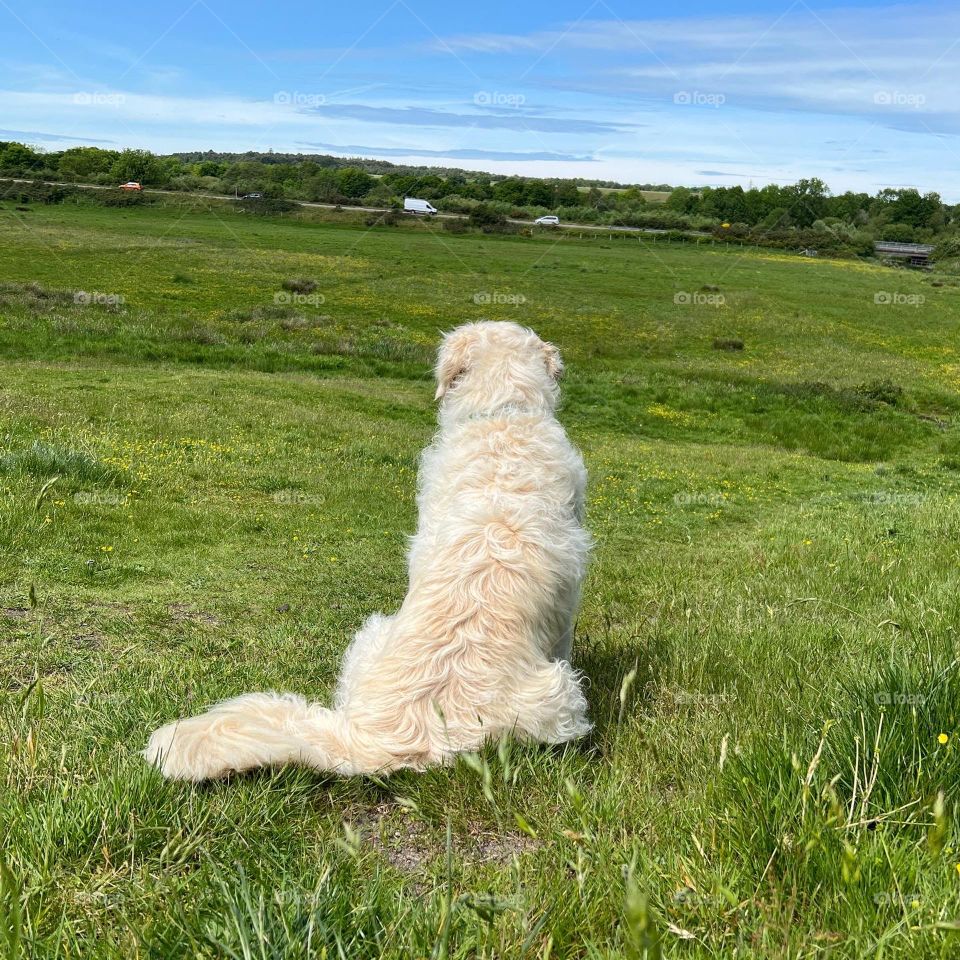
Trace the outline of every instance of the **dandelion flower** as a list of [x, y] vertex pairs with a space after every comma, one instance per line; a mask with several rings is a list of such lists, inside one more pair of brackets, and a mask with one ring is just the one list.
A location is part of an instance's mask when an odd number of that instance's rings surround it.
[[949, 740], [949, 736], [945, 733], [940, 733], [937, 739], [939, 744], [943, 745], [947, 744]]

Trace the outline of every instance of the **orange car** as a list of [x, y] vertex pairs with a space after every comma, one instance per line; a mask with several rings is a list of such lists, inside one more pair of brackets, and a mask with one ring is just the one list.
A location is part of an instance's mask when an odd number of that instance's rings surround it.
[[128, 182], [120, 185], [119, 189], [123, 190], [127, 190], [140, 191], [143, 189], [141, 183], [133, 181]]

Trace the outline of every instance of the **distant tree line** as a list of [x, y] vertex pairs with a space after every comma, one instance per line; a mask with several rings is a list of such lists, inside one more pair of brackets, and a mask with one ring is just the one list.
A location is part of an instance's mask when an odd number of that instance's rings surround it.
[[736, 232], [745, 228], [758, 227], [771, 231], [794, 229], [833, 233], [851, 238], [865, 232], [878, 239], [904, 242], [933, 240], [955, 225], [959, 208], [945, 205], [937, 193], [920, 194], [916, 189], [884, 189], [873, 195], [851, 192], [833, 195], [823, 181], [814, 178], [783, 186], [774, 184], [745, 190], [741, 187], [692, 189], [680, 187], [672, 191], [666, 203], [667, 208], [683, 214], [703, 217], [729, 225]]
[[[763, 187], [673, 188], [666, 185], [624, 185], [611, 182], [494, 175], [452, 168], [407, 167], [377, 160], [351, 160], [323, 155], [201, 152], [157, 155], [144, 150], [110, 150], [86, 146], [46, 152], [15, 142], [0, 142], [0, 176], [106, 185], [135, 180], [150, 188], [239, 196], [256, 192], [276, 204], [295, 200], [337, 204], [355, 204], [398, 208], [406, 195], [431, 200], [440, 210], [470, 214], [479, 208], [478, 217], [531, 217], [554, 212], [565, 222], [709, 231], [722, 239], [796, 248], [812, 246], [825, 252], [869, 253], [875, 239], [956, 244], [960, 207], [944, 204], [937, 193], [920, 194], [916, 189], [883, 189], [875, 195], [852, 192], [833, 194], [821, 179], [803, 179], [792, 185], [771, 184]], [[651, 202], [644, 192], [670, 193], [664, 202]]]

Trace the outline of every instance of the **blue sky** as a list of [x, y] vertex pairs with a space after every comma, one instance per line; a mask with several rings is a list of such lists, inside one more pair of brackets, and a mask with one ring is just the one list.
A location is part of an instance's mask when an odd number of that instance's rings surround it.
[[193, 149], [302, 151], [367, 156], [531, 175], [580, 176], [635, 182], [750, 185], [819, 175], [836, 190], [912, 186], [960, 201], [960, 8], [956, 4], [745, 0], [722, 5], [691, 2], [670, 6], [604, 0], [449, 3], [421, 0], [357, 0], [350, 4], [184, 0], [159, 4], [0, 0], [0, 136], [54, 149], [77, 144], [144, 147], [161, 152]]

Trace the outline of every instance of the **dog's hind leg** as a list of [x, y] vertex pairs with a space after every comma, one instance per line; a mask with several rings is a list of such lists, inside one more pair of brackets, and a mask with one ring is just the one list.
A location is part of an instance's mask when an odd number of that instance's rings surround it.
[[153, 733], [143, 754], [168, 778], [197, 782], [259, 767], [295, 763], [301, 763], [318, 769], [347, 774], [376, 771], [389, 764], [390, 758], [384, 751], [373, 748], [365, 738], [354, 737], [350, 724], [343, 714], [306, 701], [294, 695], [253, 693], [222, 702], [203, 714], [168, 724]]
[[593, 728], [587, 717], [587, 702], [582, 690], [579, 675], [565, 659], [542, 663], [513, 690], [512, 697], [516, 720], [514, 729], [517, 734], [543, 743], [563, 743], [586, 735]]

